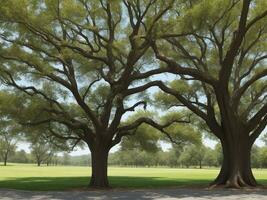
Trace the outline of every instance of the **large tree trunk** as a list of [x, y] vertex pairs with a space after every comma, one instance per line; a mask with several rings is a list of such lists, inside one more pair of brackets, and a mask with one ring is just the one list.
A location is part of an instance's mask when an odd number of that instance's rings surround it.
[[249, 140], [249, 137], [244, 134], [240, 137], [233, 137], [229, 140], [225, 139], [221, 140], [223, 156], [224, 156], [223, 161], [220, 172], [216, 179], [211, 184], [212, 187], [217, 186], [222, 186], [235, 188], [248, 187], [254, 187], [258, 185], [254, 177], [251, 169], [250, 156], [252, 144]]
[[91, 161], [92, 173], [90, 183], [90, 187], [106, 188], [109, 187], [108, 177], [107, 174], [108, 156], [109, 150], [107, 149], [102, 146], [100, 147], [91, 149]]

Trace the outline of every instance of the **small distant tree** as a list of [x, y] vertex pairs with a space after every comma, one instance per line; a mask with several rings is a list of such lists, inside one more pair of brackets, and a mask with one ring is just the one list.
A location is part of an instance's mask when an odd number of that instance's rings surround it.
[[180, 156], [182, 152], [182, 150], [183, 148], [179, 146], [173, 145], [172, 144], [172, 148], [170, 148], [168, 152], [166, 153], [168, 153], [165, 157], [165, 159], [167, 163], [168, 166], [171, 167], [177, 167], [179, 164], [179, 159], [178, 159]]
[[179, 158], [179, 162], [183, 165], [187, 167], [194, 166], [198, 165], [201, 170], [203, 162], [205, 155], [206, 149], [204, 145], [197, 145], [199, 146], [193, 145], [189, 145], [191, 146], [186, 147], [183, 152]]
[[215, 150], [214, 150], [210, 148], [206, 147], [206, 150], [205, 155], [203, 159], [203, 164], [209, 167], [216, 166], [218, 166], [217, 158]]
[[222, 147], [220, 143], [217, 143], [215, 147], [216, 156], [217, 164], [220, 166], [223, 162], [223, 156]]
[[14, 140], [14, 136], [11, 135], [7, 133], [1, 133], [0, 136], [0, 155], [4, 163], [4, 167], [5, 166], [7, 165], [7, 161], [10, 155], [14, 154], [14, 153], [16, 149], [17, 148], [16, 143]]
[[182, 166], [188, 168], [191, 166], [189, 165], [194, 165], [196, 164], [195, 160], [191, 157], [191, 155], [189, 151], [184, 151], [180, 156], [178, 161], [181, 165]]
[[261, 168], [267, 168], [267, 147], [263, 147], [262, 149], [261, 147], [260, 154], [260, 162]]
[[29, 163], [30, 161], [29, 154], [28, 154], [23, 150], [19, 150], [21, 151], [16, 151], [12, 157], [11, 155], [10, 161], [16, 163]]
[[39, 166], [43, 163], [47, 161], [51, 155], [51, 148], [49, 144], [47, 144], [43, 141], [39, 141], [39, 142], [32, 144], [31, 149], [31, 153], [38, 166]]
[[52, 160], [52, 164], [56, 166], [58, 165], [59, 161], [59, 156], [56, 154], [55, 154]]
[[261, 150], [260, 152], [261, 148], [260, 147], [254, 144], [251, 151], [251, 166], [254, 168], [260, 168], [261, 164], [261, 160], [260, 158], [261, 156], [260, 154]]
[[70, 165], [71, 158], [69, 154], [65, 152], [63, 155], [62, 160], [62, 164], [65, 165]]
[[4, 163], [4, 167], [5, 166], [7, 165], [7, 161], [10, 155], [11, 155], [15, 152], [17, 147], [16, 144], [17, 142], [16, 137], [17, 137], [13, 130], [15, 130], [13, 125], [10, 120], [9, 120], [6, 118], [1, 118], [0, 121], [0, 156]]
[[56, 157], [56, 153], [58, 153], [52, 148], [50, 151], [48, 156], [46, 160], [46, 165], [48, 166], [52, 164], [55, 157]]
[[[35, 129], [29, 129], [26, 131], [31, 131], [33, 132], [29, 135], [26, 134], [27, 141], [31, 144], [30, 149], [31, 147], [31, 154], [33, 158], [36, 162], [39, 167], [42, 163], [48, 164], [46, 165], [48, 166], [50, 164], [60, 148], [64, 150], [67, 145], [63, 142], [56, 141], [56, 139], [50, 137], [46, 137], [46, 136], [45, 132], [48, 131], [43, 128], [45, 127], [40, 127], [36, 128], [35, 126]], [[61, 146], [65, 146], [64, 147], [61, 148]], [[44, 130], [43, 131], [43, 132], [40, 131]]]

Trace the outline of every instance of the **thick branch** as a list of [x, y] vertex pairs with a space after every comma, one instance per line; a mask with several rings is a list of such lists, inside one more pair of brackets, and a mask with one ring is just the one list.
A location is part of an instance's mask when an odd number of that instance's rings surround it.
[[262, 107], [248, 122], [248, 126], [247, 126], [249, 131], [251, 131], [261, 122], [264, 117], [266, 117], [267, 109], [267, 102], [266, 104], [262, 106]]
[[[180, 65], [175, 61], [161, 54], [158, 49], [155, 43], [151, 45], [155, 53], [157, 59], [158, 59], [166, 63], [168, 67], [166, 71], [174, 74], [183, 75], [187, 75], [192, 77], [196, 79], [197, 80], [199, 80], [209, 84], [213, 86], [215, 85], [217, 81], [211, 76], [205, 72], [200, 72], [202, 71], [192, 68], [187, 68], [183, 67]], [[162, 69], [161, 69], [162, 71], [164, 70]], [[149, 73], [146, 74], [149, 75]], [[155, 70], [154, 72], [156, 72]]]
[[267, 76], [267, 69], [261, 72], [256, 74], [242, 86], [234, 93], [233, 97], [234, 105], [236, 106], [239, 102], [242, 96], [251, 85], [260, 79], [263, 78]]
[[136, 130], [140, 125], [144, 123], [149, 125], [160, 131], [167, 136], [172, 143], [177, 144], [181, 144], [173, 139], [169, 133], [164, 130], [166, 128], [175, 123], [190, 123], [190, 119], [188, 120], [173, 120], [163, 125], [158, 124], [158, 123], [153, 120], [149, 118], [144, 117], [138, 119], [134, 122], [129, 125], [123, 126], [118, 128], [118, 132], [113, 142], [114, 146], [119, 141], [121, 141], [121, 138], [124, 136], [128, 135], [132, 135], [131, 131], [134, 130]]
[[259, 123], [257, 127], [250, 136], [250, 140], [253, 142], [257, 139], [265, 128], [266, 128], [267, 124], [267, 114]]
[[238, 28], [234, 33], [232, 41], [228, 50], [222, 63], [222, 69], [221, 69], [219, 74], [221, 85], [223, 86], [224, 90], [227, 90], [229, 88], [227, 87], [230, 77], [233, 66], [234, 60], [237, 55], [239, 49], [245, 36], [246, 31], [246, 27], [247, 19], [248, 14], [251, 1], [249, 0], [243, 0], [243, 4], [242, 8], [241, 15], [239, 22]]

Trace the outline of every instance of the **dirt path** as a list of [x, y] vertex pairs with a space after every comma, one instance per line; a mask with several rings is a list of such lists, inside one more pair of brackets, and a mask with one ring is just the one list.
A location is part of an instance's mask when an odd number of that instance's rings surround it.
[[54, 200], [61, 200], [65, 199], [70, 200], [120, 200], [146, 200], [150, 199], [163, 200], [173, 200], [177, 199], [184, 200], [216, 200], [220, 199], [233, 200], [262, 200], [267, 199], [267, 190], [253, 190], [249, 191], [225, 190], [217, 190], [183, 189], [175, 189], [141, 190], [122, 190], [100, 191], [85, 191], [79, 192], [75, 191], [61, 192], [32, 192], [26, 191], [6, 190], [0, 189], [0, 199], [9, 200], [13, 199], [20, 200], [43, 200], [47, 199]]

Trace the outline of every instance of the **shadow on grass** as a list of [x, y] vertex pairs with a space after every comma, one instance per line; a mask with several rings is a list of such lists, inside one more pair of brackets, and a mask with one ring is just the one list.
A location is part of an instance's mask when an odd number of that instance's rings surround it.
[[[52, 191], [75, 190], [79, 191], [82, 190], [86, 190], [90, 179], [87, 177], [24, 177], [22, 178], [12, 178], [5, 180], [0, 180], [0, 188], [11, 189], [27, 190], [34, 191]], [[193, 188], [203, 188], [207, 187], [212, 180], [208, 179], [201, 179], [197, 180], [187, 179], [170, 179], [159, 177], [138, 177], [116, 176], [110, 176], [109, 178], [110, 184], [112, 188], [140, 189], [145, 188], [166, 188], [170, 187]], [[267, 186], [267, 180], [260, 180], [259, 183]]]
[[[86, 189], [90, 180], [88, 177], [25, 177], [21, 178], [12, 178], [5, 180], [0, 180], [0, 188], [17, 189], [23, 190], [46, 191], [54, 190]], [[138, 177], [116, 176], [110, 176], [109, 178], [110, 184], [112, 188], [156, 188], [177, 186], [178, 187], [203, 187], [207, 186], [210, 180], [201, 180], [179, 179], [165, 179], [161, 177]]]
[[0, 164], [0, 167], [5, 167], [16, 166], [14, 164], [10, 164], [4, 165], [5, 164]]

